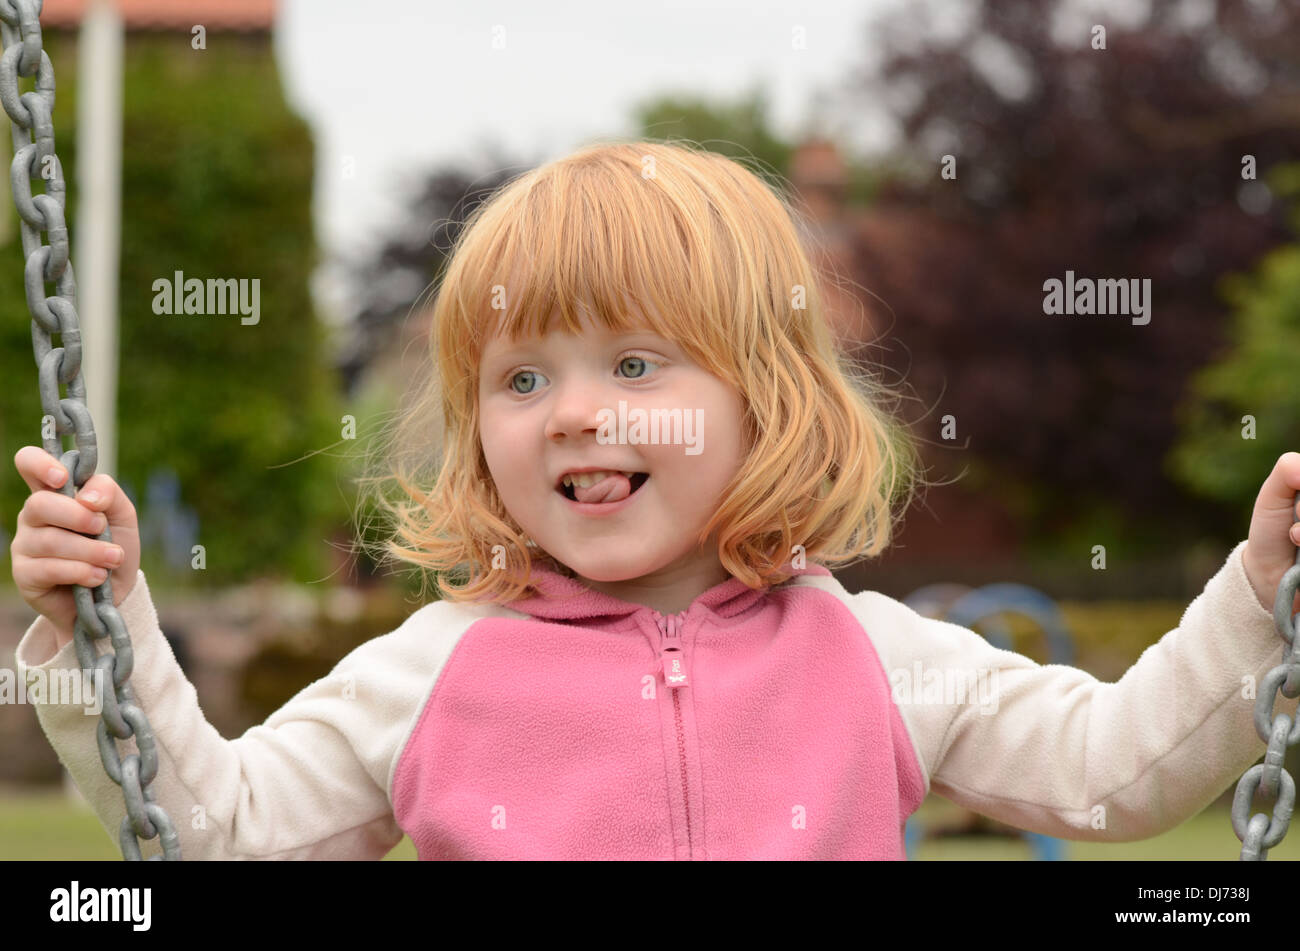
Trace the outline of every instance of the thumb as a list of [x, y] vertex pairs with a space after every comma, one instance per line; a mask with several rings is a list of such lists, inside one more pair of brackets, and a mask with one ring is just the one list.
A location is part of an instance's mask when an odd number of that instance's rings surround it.
[[1288, 452], [1282, 455], [1260, 490], [1253, 512], [1244, 559], [1247, 573], [1261, 601], [1270, 610], [1280, 582], [1286, 571], [1295, 564], [1300, 531], [1295, 525], [1296, 519], [1297, 493], [1300, 489], [1300, 453]]
[[76, 494], [77, 501], [90, 510], [105, 514], [110, 528], [120, 525], [132, 525], [134, 520], [134, 507], [129, 498], [111, 477], [105, 474], [96, 474], [89, 479]]

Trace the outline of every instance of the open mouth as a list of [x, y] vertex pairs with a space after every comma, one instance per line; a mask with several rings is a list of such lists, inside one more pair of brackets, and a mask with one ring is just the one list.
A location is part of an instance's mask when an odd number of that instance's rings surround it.
[[[641, 472], [631, 473], [629, 481], [630, 485], [629, 497], [637, 492], [649, 478], [648, 473]], [[575, 492], [574, 486], [561, 484], [557, 490], [568, 499], [572, 501], [578, 501]]]

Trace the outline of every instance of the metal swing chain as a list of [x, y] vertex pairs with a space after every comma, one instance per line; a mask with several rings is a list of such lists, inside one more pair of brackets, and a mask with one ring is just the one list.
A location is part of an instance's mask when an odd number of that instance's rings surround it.
[[[64, 215], [66, 186], [55, 150], [52, 116], [56, 82], [50, 58], [43, 50], [39, 17], [43, 0], [0, 0], [0, 37], [4, 49], [0, 61], [0, 103], [12, 121], [14, 156], [10, 171], [13, 197], [19, 214], [27, 305], [32, 316], [32, 336], [43, 412], [55, 422], [55, 433], [42, 440], [46, 451], [59, 459], [71, 476], [60, 491], [70, 497], [93, 476], [97, 462], [97, 445], [92, 419], [86, 405], [75, 282]], [[83, 674], [98, 670], [104, 685], [111, 679], [113, 691], [101, 689], [103, 706], [97, 736], [101, 760], [109, 777], [121, 787], [127, 811], [120, 828], [119, 841], [125, 860], [142, 860], [139, 841], [161, 836], [162, 855], [151, 859], [180, 860], [179, 838], [167, 813], [155, 801], [151, 786], [159, 765], [154, 733], [128, 682], [134, 663], [129, 633], [113, 602], [111, 577], [95, 589], [73, 585], [78, 617], [74, 627], [74, 646]], [[135, 736], [139, 751], [121, 759], [111, 735], [121, 741]], [[99, 655], [90, 642], [108, 635], [114, 651]], [[19, 76], [35, 76], [35, 90], [19, 94]], [[63, 453], [61, 434], [72, 432], [77, 448]], [[30, 186], [35, 175], [46, 181], [44, 194], [33, 195]], [[45, 282], [55, 282], [56, 296], [45, 297]], [[62, 347], [52, 348], [51, 334], [59, 333]], [[59, 384], [67, 384], [68, 397], [59, 397]], [[41, 244], [41, 231], [49, 234], [50, 245]], [[96, 538], [112, 541], [108, 528]]]
[[[19, 217], [25, 267], [25, 282], [43, 411], [56, 422], [56, 435], [43, 439], [45, 451], [57, 456], [72, 476], [61, 491], [71, 497], [95, 473], [97, 446], [81, 371], [81, 342], [64, 209], [66, 187], [55, 149], [51, 117], [55, 93], [54, 68], [42, 48], [39, 18], [43, 0], [0, 0], [0, 35], [4, 51], [0, 61], [0, 102], [11, 120], [15, 156], [11, 166], [11, 185]], [[120, 829], [120, 845], [126, 860], [141, 860], [139, 842], [160, 836], [165, 860], [180, 860], [179, 838], [166, 812], [155, 802], [151, 786], [159, 762], [153, 731], [128, 682], [134, 660], [129, 634], [112, 600], [111, 578], [95, 589], [74, 585], [78, 619], [74, 628], [74, 648], [84, 671], [99, 669], [115, 690], [106, 692], [96, 738], [106, 773], [121, 786], [127, 810]], [[1290, 699], [1300, 696], [1300, 652], [1292, 611], [1300, 577], [1300, 548], [1295, 563], [1281, 579], [1274, 608], [1275, 625], [1289, 647], [1281, 663], [1264, 677], [1253, 714], [1258, 735], [1268, 744], [1264, 763], [1249, 768], [1237, 785], [1231, 812], [1232, 830], [1243, 843], [1240, 860], [1267, 860], [1267, 850], [1283, 841], [1295, 804], [1296, 786], [1283, 764], [1287, 748], [1300, 742], [1300, 722], [1281, 712], [1269, 720], [1279, 692]], [[1256, 790], [1277, 799], [1271, 818], [1264, 813], [1248, 814]], [[109, 734], [118, 739], [136, 738], [140, 752], [121, 759]], [[88, 639], [109, 636], [115, 653], [96, 654]], [[36, 76], [36, 91], [18, 94], [18, 76]], [[45, 193], [33, 196], [30, 187], [33, 174], [46, 180]], [[72, 431], [77, 448], [63, 453], [60, 435]], [[45, 282], [56, 282], [56, 296], [45, 297]], [[59, 333], [64, 347], [51, 347], [53, 333]], [[68, 385], [68, 398], [59, 398], [59, 383]], [[50, 245], [41, 244], [40, 231], [49, 233]], [[96, 537], [111, 542], [110, 529]]]
[[[1266, 861], [1268, 850], [1281, 842], [1287, 832], [1296, 797], [1296, 782], [1283, 766], [1287, 748], [1300, 742], [1300, 717], [1293, 723], [1291, 715], [1283, 713], [1271, 715], [1279, 693], [1292, 700], [1300, 695], [1300, 646], [1297, 642], [1295, 620], [1292, 614], [1297, 589], [1300, 584], [1300, 551], [1298, 547], [1294, 565], [1284, 574], [1279, 584], [1273, 612], [1276, 629], [1288, 645], [1281, 663], [1266, 674], [1260, 686], [1254, 710], [1256, 732], [1268, 745], [1264, 762], [1248, 769], [1237, 785], [1231, 809], [1231, 820], [1234, 833], [1243, 844], [1240, 860]], [[1271, 818], [1265, 813], [1250, 814], [1250, 806], [1257, 789], [1267, 798], [1277, 797]], [[1293, 521], [1300, 521], [1296, 516], [1293, 500]]]

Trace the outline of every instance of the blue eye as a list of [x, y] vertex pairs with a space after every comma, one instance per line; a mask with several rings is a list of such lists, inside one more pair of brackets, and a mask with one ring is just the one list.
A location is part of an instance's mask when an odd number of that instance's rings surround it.
[[[620, 366], [630, 361], [636, 362], [642, 364], [658, 365], [652, 361], [648, 361], [641, 357], [635, 356], [629, 356], [620, 361]], [[633, 377], [631, 378], [638, 379], [642, 378], [644, 374]]]
[[521, 376], [538, 377], [545, 379], [542, 375], [533, 371], [522, 371], [512, 375], [509, 382], [513, 391], [522, 395], [528, 395], [532, 390], [522, 392], [514, 388], [513, 384], [516, 379]]
[[[546, 376], [530, 369], [511, 374], [507, 382], [512, 391], [519, 395], [530, 395], [535, 389], [520, 390], [514, 384], [519, 377], [534, 377], [546, 381]], [[619, 362], [620, 369], [629, 362], [656, 367], [661, 366], [658, 362], [638, 356], [625, 356]], [[649, 374], [643, 369], [641, 373], [625, 377], [629, 379], [643, 379]]]

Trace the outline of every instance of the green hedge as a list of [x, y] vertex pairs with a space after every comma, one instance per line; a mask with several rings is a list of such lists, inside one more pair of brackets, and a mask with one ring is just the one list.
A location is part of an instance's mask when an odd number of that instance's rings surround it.
[[[207, 571], [165, 572], [160, 553], [145, 549], [145, 572], [182, 583], [217, 584], [268, 574], [307, 582], [330, 572], [326, 536], [347, 520], [351, 493], [336, 475], [336, 449], [309, 455], [339, 442], [343, 412], [329, 360], [327, 332], [314, 313], [307, 282], [317, 259], [311, 210], [315, 152], [309, 129], [286, 105], [268, 39], [210, 34], [206, 50], [191, 50], [188, 34], [130, 34], [126, 45], [123, 132], [118, 481], [131, 488], [142, 519], [148, 507], [142, 496], [151, 472], [168, 467], [179, 475], [183, 504], [197, 511]], [[0, 372], [0, 435], [5, 453], [0, 480], [3, 525], [10, 534], [28, 492], [11, 464], [20, 446], [40, 443], [40, 411], [15, 212], [10, 205], [6, 244], [0, 248]], [[179, 270], [187, 277], [260, 280], [260, 321], [246, 326], [237, 314], [224, 316], [154, 314], [154, 282]], [[67, 33], [45, 33], [58, 84], [55, 108], [56, 145], [69, 184], [68, 221], [76, 238], [75, 44]]]

